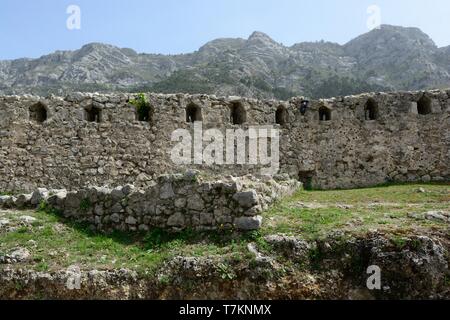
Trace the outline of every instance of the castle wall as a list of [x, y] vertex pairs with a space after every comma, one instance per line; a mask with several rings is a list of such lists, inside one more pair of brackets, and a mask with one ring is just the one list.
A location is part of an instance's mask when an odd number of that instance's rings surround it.
[[[137, 121], [136, 108], [128, 103], [135, 96], [124, 94], [73, 94], [65, 98], [54, 97], [44, 98], [32, 96], [0, 96], [0, 191], [32, 191], [39, 187], [77, 189], [84, 187], [107, 185], [113, 187], [132, 183], [137, 187], [147, 187], [162, 174], [182, 172], [189, 168], [199, 169], [210, 175], [234, 175], [259, 174], [262, 165], [237, 165], [220, 166], [176, 165], [171, 159], [171, 151], [176, 143], [171, 141], [172, 131], [182, 128], [193, 131], [194, 125], [186, 122], [186, 106], [197, 105], [201, 110], [204, 129], [217, 128], [223, 132], [227, 129], [247, 128], [254, 125], [275, 125], [277, 107], [283, 106], [287, 111], [286, 124], [274, 126], [281, 129], [280, 151], [281, 173], [285, 173], [315, 187], [326, 188], [348, 188], [374, 185], [390, 181], [450, 181], [450, 91], [430, 91], [425, 94], [430, 103], [430, 113], [426, 115], [417, 114], [417, 101], [423, 99], [424, 93], [410, 92], [370, 94], [325, 100], [312, 101], [306, 114], [302, 116], [298, 109], [300, 97], [284, 102], [270, 100], [266, 101], [233, 97], [225, 98], [203, 95], [175, 95], [147, 94], [148, 98], [154, 110], [151, 121]], [[246, 124], [234, 126], [230, 121], [230, 106], [239, 102], [246, 111]], [[366, 120], [365, 106], [369, 98], [373, 99], [377, 106], [377, 120]], [[101, 123], [88, 122], [86, 109], [101, 109]], [[47, 119], [40, 124], [35, 105], [40, 102], [47, 112]], [[319, 108], [328, 108], [331, 121], [319, 121]]]
[[[291, 143], [287, 146], [293, 153], [293, 157], [283, 157], [285, 170], [293, 175], [297, 172], [311, 176], [313, 186], [327, 189], [365, 187], [390, 182], [441, 181], [450, 179], [450, 100], [446, 92], [427, 92], [431, 102], [431, 114], [423, 115], [417, 113], [417, 102], [424, 93], [401, 93], [366, 95], [313, 102], [313, 108], [306, 118], [294, 121], [290, 135]], [[377, 120], [366, 120], [364, 110], [368, 98], [372, 98], [378, 105]], [[319, 122], [317, 109], [324, 104], [329, 106], [332, 111], [332, 120], [328, 122]]]

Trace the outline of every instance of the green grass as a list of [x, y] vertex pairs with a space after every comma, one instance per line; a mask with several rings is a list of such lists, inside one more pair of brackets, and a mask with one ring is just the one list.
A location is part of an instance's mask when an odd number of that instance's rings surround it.
[[[198, 257], [207, 256], [227, 257], [235, 261], [253, 258], [247, 248], [248, 243], [255, 242], [261, 252], [270, 254], [272, 248], [264, 239], [265, 234], [288, 234], [311, 240], [321, 238], [337, 231], [354, 234], [364, 234], [373, 229], [391, 233], [393, 244], [400, 247], [405, 245], [405, 236], [429, 230], [435, 230], [447, 232], [448, 224], [423, 220], [416, 220], [408, 217], [408, 213], [414, 212], [421, 213], [433, 210], [450, 210], [450, 185], [407, 185], [385, 186], [366, 189], [331, 191], [300, 191], [293, 196], [277, 203], [264, 213], [264, 222], [261, 230], [243, 234], [239, 234], [225, 230], [214, 232], [200, 233], [189, 230], [175, 234], [156, 229], [146, 233], [134, 233], [114, 232], [110, 234], [102, 234], [91, 231], [87, 226], [65, 221], [57, 215], [44, 212], [46, 206], [42, 204], [40, 212], [25, 211], [19, 213], [0, 210], [0, 218], [9, 220], [18, 228], [10, 232], [0, 231], [0, 253], [6, 253], [18, 247], [28, 248], [34, 260], [26, 265], [39, 271], [50, 271], [77, 265], [84, 269], [106, 270], [124, 268], [132, 269], [144, 275], [153, 275], [165, 261], [177, 255]], [[38, 220], [32, 224], [25, 226], [19, 220], [20, 215], [30, 215]], [[234, 278], [225, 264], [218, 267], [225, 278]], [[420, 188], [425, 188], [425, 193], [416, 192]]]
[[[151, 275], [161, 266], [163, 262], [176, 255], [198, 256], [227, 255], [236, 252], [243, 252], [248, 241], [243, 235], [239, 235], [224, 231], [220, 232], [199, 233], [188, 230], [177, 234], [169, 233], [159, 229], [146, 233], [136, 233], [114, 232], [110, 234], [103, 234], [92, 231], [86, 226], [61, 220], [57, 215], [43, 212], [30, 212], [20, 212], [38, 219], [38, 221], [31, 226], [20, 227], [12, 232], [0, 233], [0, 252], [8, 252], [13, 249], [19, 247], [27, 248], [32, 254], [33, 258], [32, 267], [37, 271], [58, 270], [77, 264], [80, 268], [106, 270], [116, 268], [129, 268], [143, 274]], [[17, 214], [4, 215], [2, 217], [15, 221]]]
[[[265, 222], [263, 228], [263, 234], [283, 233], [295, 235], [310, 239], [321, 238], [334, 231], [343, 231], [355, 233], [364, 233], [371, 230], [377, 230], [401, 233], [419, 229], [436, 228], [446, 228], [445, 224], [423, 220], [419, 221], [409, 218], [408, 213], [416, 212], [421, 213], [433, 210], [448, 210], [450, 206], [450, 185], [446, 184], [405, 184], [363, 189], [330, 191], [300, 191], [293, 196], [278, 203], [265, 213]], [[425, 193], [418, 192], [419, 187], [425, 189]]]
[[[29, 212], [28, 214], [38, 219], [42, 225], [34, 227], [23, 227], [14, 232], [4, 234], [0, 236], [2, 252], [17, 246], [26, 247], [38, 257], [37, 269], [42, 269], [44, 265], [49, 269], [69, 266], [73, 264], [92, 266], [106, 269], [115, 267], [120, 268], [134, 265], [145, 268], [156, 264], [164, 258], [165, 252], [147, 253], [145, 250], [133, 236], [116, 233], [108, 236], [94, 233], [78, 226], [61, 224], [56, 216], [41, 212], [33, 213]], [[30, 244], [30, 240], [36, 241], [36, 248]]]
[[[387, 185], [370, 188], [346, 190], [324, 191], [305, 191], [299, 192], [296, 196], [300, 197], [302, 201], [306, 202], [317, 201], [323, 203], [343, 203], [352, 204], [374, 202], [420, 203], [450, 202], [450, 184], [400, 184], [398, 185]], [[420, 188], [425, 189], [425, 193], [416, 192]]]

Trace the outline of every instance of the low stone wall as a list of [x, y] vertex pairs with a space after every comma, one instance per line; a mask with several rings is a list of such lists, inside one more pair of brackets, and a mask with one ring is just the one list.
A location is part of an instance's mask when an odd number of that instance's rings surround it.
[[254, 230], [261, 228], [262, 218], [261, 213], [272, 203], [277, 199], [291, 194], [300, 188], [301, 184], [294, 180], [277, 181], [271, 178], [260, 179], [250, 176], [239, 178], [229, 177], [216, 181], [203, 181], [196, 172], [189, 172], [183, 174], [160, 176], [154, 185], [143, 189], [137, 189], [131, 185], [110, 189], [106, 187], [92, 187], [72, 192], [61, 190], [48, 191], [44, 189], [38, 189], [33, 194], [21, 195], [17, 197], [7, 196], [0, 197], [0, 207], [14, 207], [23, 208], [38, 205], [44, 201], [49, 207], [58, 211], [65, 217], [78, 222], [87, 222], [98, 230], [109, 232], [113, 230], [132, 231], [146, 231], [154, 227], [175, 231], [190, 229], [201, 231], [221, 229]]

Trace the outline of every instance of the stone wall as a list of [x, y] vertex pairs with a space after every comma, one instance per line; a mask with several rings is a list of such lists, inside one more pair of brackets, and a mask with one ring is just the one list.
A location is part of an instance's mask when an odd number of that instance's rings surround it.
[[197, 172], [189, 171], [183, 175], [166, 175], [159, 177], [154, 185], [141, 189], [136, 189], [132, 184], [112, 189], [105, 187], [93, 187], [71, 192], [64, 190], [49, 191], [45, 189], [38, 189], [32, 194], [22, 194], [17, 197], [11, 196], [0, 196], [0, 208], [32, 208], [44, 203], [67, 218], [75, 221], [88, 223], [98, 230], [109, 232], [113, 230], [132, 231], [147, 231], [154, 227], [176, 231], [187, 229], [201, 231], [223, 229], [232, 229], [244, 231], [259, 229], [263, 219], [260, 214], [272, 203], [279, 198], [290, 195], [300, 188], [301, 184], [295, 180], [276, 181], [269, 178], [261, 180], [251, 176], [239, 178], [229, 177], [216, 181], [208, 181], [201, 178]]
[[[32, 191], [38, 187], [76, 189], [107, 184], [111, 188], [131, 183], [139, 188], [149, 187], [163, 174], [184, 172], [188, 169], [197, 169], [211, 175], [234, 175], [259, 174], [261, 166], [255, 165], [209, 166], [195, 165], [176, 166], [171, 160], [170, 152], [175, 143], [171, 141], [172, 131], [182, 128], [192, 130], [193, 124], [187, 122], [186, 109], [193, 107], [198, 108], [204, 129], [216, 128], [220, 130], [240, 128], [244, 129], [256, 125], [273, 125], [281, 130], [281, 172], [312, 186], [320, 188], [346, 188], [370, 186], [390, 181], [450, 181], [450, 90], [449, 91], [380, 93], [313, 101], [304, 116], [299, 111], [300, 98], [294, 98], [289, 101], [259, 100], [234, 97], [220, 98], [213, 96], [179, 94], [175, 95], [147, 94], [152, 110], [150, 121], [138, 121], [136, 110], [129, 102], [135, 96], [126, 94], [73, 94], [67, 97], [6, 96], [0, 97], [0, 191]], [[232, 124], [233, 108], [244, 111], [236, 117], [244, 124]], [[285, 110], [280, 124], [276, 124], [278, 110]], [[373, 118], [368, 111], [368, 104], [373, 106]], [[328, 117], [331, 121], [320, 121], [319, 116]]]

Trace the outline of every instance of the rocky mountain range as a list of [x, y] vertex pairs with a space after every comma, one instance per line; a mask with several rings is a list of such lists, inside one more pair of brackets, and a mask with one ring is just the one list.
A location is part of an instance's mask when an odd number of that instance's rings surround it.
[[0, 61], [0, 93], [5, 94], [33, 93], [43, 95], [52, 94], [64, 94], [71, 91], [135, 91], [203, 93], [222, 95], [237, 95], [250, 97], [286, 99], [295, 95], [303, 95], [315, 98], [353, 94], [370, 91], [413, 90], [450, 87], [450, 46], [439, 48], [430, 37], [418, 29], [383, 25], [380, 29], [376, 29], [360, 36], [343, 45], [324, 41], [299, 43], [289, 47], [281, 45], [262, 32], [255, 32], [247, 39], [219, 39], [209, 42], [194, 53], [177, 55], [139, 54], [133, 50], [100, 43], [90, 43], [75, 51], [59, 51], [34, 59], [23, 59]]

